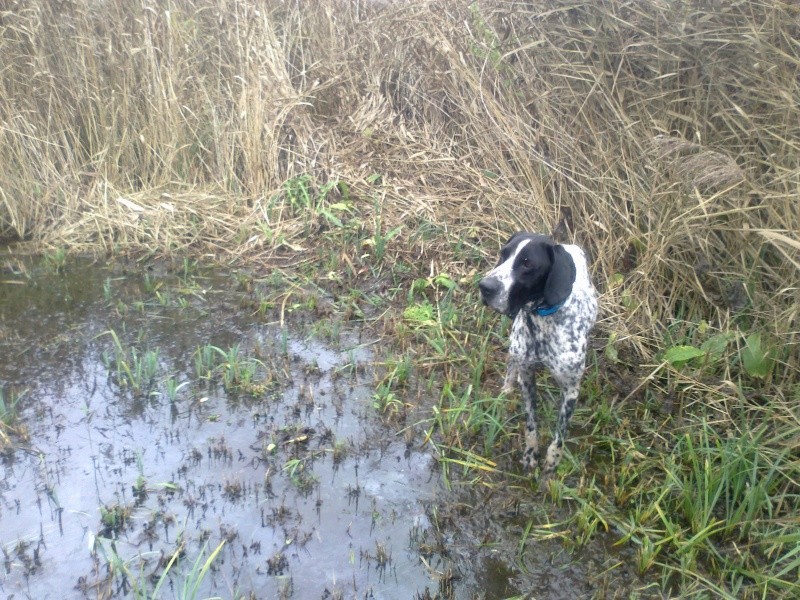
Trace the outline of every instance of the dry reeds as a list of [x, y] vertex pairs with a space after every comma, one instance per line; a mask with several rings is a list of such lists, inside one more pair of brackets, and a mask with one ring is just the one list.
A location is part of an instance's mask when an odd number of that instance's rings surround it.
[[[328, 2], [313, 3], [193, 2], [79, 2], [59, 6], [30, 0], [2, 13], [0, 92], [0, 227], [6, 237], [82, 247], [145, 247], [168, 250], [208, 243], [236, 256], [261, 216], [257, 208], [288, 178], [301, 173], [348, 181], [354, 191], [373, 172], [385, 182], [383, 218], [388, 224], [417, 219], [444, 225], [449, 232], [479, 231], [488, 247], [515, 228], [563, 232], [591, 248], [599, 285], [608, 292], [606, 327], [628, 335], [637, 350], [647, 352], [653, 337], [647, 331], [683, 307], [684, 318], [701, 318], [750, 305], [784, 323], [796, 323], [799, 213], [795, 197], [800, 181], [797, 8], [777, 1], [739, 5], [604, 2], [594, 5], [555, 0], [544, 3]], [[641, 302], [623, 311], [615, 301], [623, 290]], [[625, 275], [623, 287], [605, 285], [617, 272]], [[138, 211], [117, 200], [128, 196], [145, 210]], [[733, 300], [726, 289], [745, 289]], [[172, 203], [161, 194], [184, 198]]]

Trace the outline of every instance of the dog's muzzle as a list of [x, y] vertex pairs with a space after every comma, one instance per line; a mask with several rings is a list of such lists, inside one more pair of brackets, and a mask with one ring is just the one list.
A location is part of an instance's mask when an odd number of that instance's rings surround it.
[[508, 292], [500, 279], [493, 276], [486, 276], [478, 283], [483, 303], [501, 314], [508, 314]]
[[492, 300], [496, 298], [501, 290], [502, 286], [500, 280], [494, 277], [486, 277], [479, 281], [478, 285], [484, 304], [491, 306], [492, 304]]

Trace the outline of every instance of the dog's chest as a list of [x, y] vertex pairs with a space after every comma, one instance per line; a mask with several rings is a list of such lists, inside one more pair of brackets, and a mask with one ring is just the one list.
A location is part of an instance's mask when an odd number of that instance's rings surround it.
[[586, 331], [579, 331], [580, 327], [570, 316], [566, 310], [548, 316], [540, 316], [524, 309], [516, 317], [511, 329], [509, 354], [517, 363], [553, 368], [553, 362], [565, 362], [570, 363], [579, 358], [585, 350]]

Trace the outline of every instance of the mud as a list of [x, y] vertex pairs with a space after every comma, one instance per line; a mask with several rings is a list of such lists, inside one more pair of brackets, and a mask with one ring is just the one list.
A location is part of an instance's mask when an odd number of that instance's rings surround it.
[[[135, 263], [113, 266], [76, 262], [60, 268], [5, 262], [0, 284], [0, 386], [20, 396], [21, 420], [29, 432], [3, 453], [0, 487], [0, 542], [3, 552], [0, 593], [5, 599], [132, 598], [135, 590], [153, 591], [166, 571], [158, 597], [193, 597], [186, 590], [197, 582], [197, 597], [248, 598], [572, 598], [601, 594], [611, 583], [603, 573], [627, 557], [603, 542], [571, 554], [557, 538], [520, 553], [526, 525], [543, 501], [466, 486], [446, 492], [436, 462], [409, 429], [401, 433], [381, 421], [373, 405], [377, 353], [386, 350], [367, 329], [310, 316], [301, 305], [281, 315], [253, 310], [251, 287], [234, 274], [183, 267], [152, 271]], [[207, 379], [196, 365], [198, 348], [209, 345], [225, 350], [239, 344], [241, 360], [256, 366], [253, 381], [236, 389], [225, 388], [219, 376]], [[113, 355], [121, 348], [136, 355], [155, 354], [155, 375], [135, 389], [114, 366]], [[213, 550], [225, 543], [202, 578], [197, 574]]]

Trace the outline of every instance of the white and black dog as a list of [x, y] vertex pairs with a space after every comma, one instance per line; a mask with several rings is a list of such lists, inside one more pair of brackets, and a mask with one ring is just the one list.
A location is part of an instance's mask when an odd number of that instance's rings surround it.
[[541, 477], [542, 485], [553, 475], [561, 459], [569, 422], [574, 410], [585, 365], [589, 334], [596, 320], [597, 306], [596, 292], [591, 282], [584, 253], [578, 246], [557, 244], [547, 235], [522, 232], [512, 236], [502, 248], [498, 264], [478, 284], [484, 304], [513, 319], [510, 337], [510, 360], [504, 390], [518, 382], [527, 411], [526, 428], [526, 445], [522, 462], [526, 469], [534, 469], [541, 459], [537, 415], [536, 370], [541, 367], [547, 368], [563, 393], [555, 433], [544, 460]]

